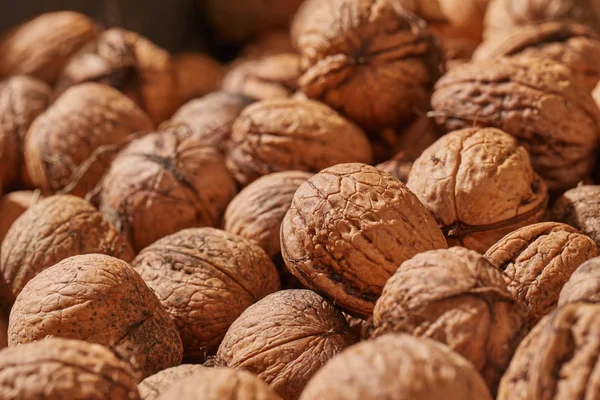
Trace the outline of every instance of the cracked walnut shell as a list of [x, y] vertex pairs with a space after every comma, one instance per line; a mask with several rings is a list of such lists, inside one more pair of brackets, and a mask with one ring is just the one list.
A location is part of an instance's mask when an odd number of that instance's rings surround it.
[[563, 194], [554, 204], [551, 211], [552, 217], [557, 221], [568, 224], [574, 227], [590, 237], [600, 246], [600, 186], [590, 185], [579, 185]]
[[559, 308], [569, 303], [575, 303], [582, 302], [587, 303], [600, 304], [600, 257], [596, 257], [585, 262], [578, 267], [572, 274], [569, 279], [562, 288], [558, 301]]
[[203, 371], [206, 367], [201, 365], [189, 364], [183, 364], [181, 365], [165, 369], [155, 374], [148, 377], [138, 384], [138, 388], [141, 400], [155, 400], [157, 399], [174, 385], [198, 372]]

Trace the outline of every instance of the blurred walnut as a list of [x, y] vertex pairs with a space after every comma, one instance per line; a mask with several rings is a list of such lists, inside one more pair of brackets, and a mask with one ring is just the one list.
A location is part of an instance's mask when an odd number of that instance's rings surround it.
[[148, 377], [138, 384], [138, 388], [141, 400], [156, 400], [173, 386], [188, 377], [193, 375], [198, 372], [203, 371], [205, 367], [201, 365], [185, 364], [165, 369], [155, 374]]
[[564, 306], [565, 304], [582, 302], [587, 303], [600, 304], [600, 256], [589, 260], [580, 265], [572, 274], [561, 290], [558, 302], [558, 307]]
[[390, 174], [400, 181], [405, 184], [407, 183], [409, 174], [412, 167], [413, 163], [408, 161], [404, 161], [402, 156], [398, 158], [390, 160], [386, 162], [379, 164], [375, 167]]
[[223, 68], [221, 64], [209, 56], [201, 53], [182, 53], [173, 58], [173, 62], [177, 80], [178, 94], [178, 105], [184, 104], [190, 100], [206, 95], [218, 89], [221, 83], [223, 72]]
[[472, 58], [479, 44], [480, 43], [469, 39], [442, 39], [442, 43], [441, 45], [445, 56], [448, 69], [459, 67], [469, 62]]
[[15, 191], [7, 194], [0, 199], [0, 244], [1, 244], [11, 226], [29, 207], [35, 205], [39, 200], [43, 199], [39, 191]]
[[588, 185], [580, 185], [562, 194], [562, 195], [554, 204], [552, 210], [552, 217], [556, 220], [571, 225], [590, 237], [600, 246], [600, 186]]
[[283, 31], [275, 31], [264, 35], [243, 47], [242, 55], [247, 58], [254, 58], [263, 57], [269, 55], [284, 53], [293, 53], [294, 51], [291, 41], [290, 34], [287, 30]]
[[[8, 313], [4, 311], [2, 307], [0, 307], [0, 350], [8, 346]], [[3, 288], [2, 284], [0, 284], [0, 288]]]

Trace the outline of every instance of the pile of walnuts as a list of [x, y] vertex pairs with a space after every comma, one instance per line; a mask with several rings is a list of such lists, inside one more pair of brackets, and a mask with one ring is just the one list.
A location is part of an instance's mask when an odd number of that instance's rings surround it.
[[215, 36], [213, 49], [225, 46], [239, 50], [233, 60], [200, 49], [173, 55], [137, 33], [117, 27], [108, 29], [86, 16], [69, 11], [44, 14], [0, 33], [0, 399], [62, 399], [471, 400], [597, 399], [600, 394], [600, 113], [600, 4], [598, 0], [205, 0], [197, 2]]

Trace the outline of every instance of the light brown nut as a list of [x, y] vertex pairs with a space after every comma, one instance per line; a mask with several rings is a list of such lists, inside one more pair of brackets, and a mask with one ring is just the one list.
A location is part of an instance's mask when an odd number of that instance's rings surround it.
[[10, 29], [0, 37], [0, 78], [15, 75], [28, 75], [44, 81], [49, 84], [53, 84], [71, 56], [87, 43], [95, 39], [98, 33], [98, 28], [94, 22], [85, 15], [73, 12], [65, 11], [44, 14]]
[[212, 228], [195, 228], [181, 231], [160, 240], [147, 247], [137, 256], [132, 265], [158, 297], [161, 303], [179, 330], [184, 348], [184, 359], [191, 362], [203, 362], [207, 357], [215, 354], [228, 328], [245, 309], [267, 295], [279, 290], [280, 284], [276, 268], [266, 253], [258, 246], [239, 236]]
[[528, 153], [513, 137], [497, 129], [483, 128], [473, 128], [448, 133], [426, 150], [412, 166], [407, 185], [433, 215], [451, 244], [457, 244], [482, 253], [508, 233], [522, 226], [541, 221], [546, 209], [548, 195], [544, 181], [533, 171]]
[[227, 165], [240, 185], [245, 186], [262, 176], [270, 173], [288, 170], [316, 172], [333, 165], [346, 162], [359, 162], [370, 163], [372, 159], [371, 147], [365, 134], [362, 130], [323, 104], [313, 101], [305, 101], [286, 99], [259, 101], [246, 108], [234, 124], [230, 149], [227, 161]]
[[558, 304], [559, 308], [569, 303], [573, 303], [582, 302], [587, 303], [600, 304], [600, 258], [596, 257], [581, 264], [572, 274], [569, 279], [564, 285], [560, 293]]
[[273, 31], [262, 36], [244, 46], [241, 53], [244, 57], [253, 58], [263, 57], [269, 55], [284, 53], [293, 53], [294, 51], [291, 41], [290, 34], [287, 30], [282, 30], [280, 31]]
[[[190, 376], [205, 369], [202, 365], [184, 364], [178, 366], [169, 368], [161, 371], [153, 375], [148, 377], [138, 384], [138, 388], [141, 400], [156, 400], [173, 386], [178, 384]], [[185, 397], [176, 397], [182, 399]]]
[[560, 291], [575, 270], [583, 263], [589, 259], [598, 256], [598, 248], [593, 240], [567, 225], [551, 222], [546, 222], [523, 227], [506, 236], [488, 250], [485, 256], [494, 266], [504, 272], [504, 278], [511, 293], [526, 306], [528, 314], [528, 323], [531, 328], [544, 316], [554, 309], [558, 301]]
[[600, 391], [600, 377], [598, 373], [598, 354], [600, 350], [600, 344], [597, 339], [600, 335], [600, 305], [591, 305], [579, 303], [561, 307], [541, 320], [522, 342], [516, 352], [501, 382], [497, 399], [502, 400], [554, 399], [561, 400], [584, 398], [595, 399]]
[[361, 399], [378, 400], [427, 400], [434, 399], [457, 400], [491, 400], [492, 398], [482, 378], [469, 362], [446, 347], [431, 340], [403, 335], [388, 335], [355, 345], [335, 357], [321, 369], [309, 383], [301, 396], [301, 400], [325, 399], [332, 400], [357, 400]]
[[119, 90], [129, 97], [153, 119], [155, 125], [168, 119], [178, 106], [178, 93], [176, 73], [169, 53], [138, 34], [118, 28], [114, 28], [105, 31], [93, 42], [87, 45], [71, 58], [59, 78], [55, 88], [56, 94], [59, 95], [72, 86], [87, 82], [96, 82], [105, 84]]
[[0, 297], [6, 304], [11, 305], [26, 284], [40, 272], [67, 258], [75, 255], [96, 253], [109, 255], [128, 261], [133, 260], [134, 254], [130, 246], [90, 203], [80, 198], [69, 195], [55, 195], [42, 200], [23, 213], [10, 228], [2, 244], [0, 252], [0, 270], [2, 279], [8, 284], [9, 291]]
[[545, 180], [550, 190], [558, 192], [569, 189], [588, 176], [594, 166], [600, 133], [600, 113], [587, 88], [579, 84], [568, 67], [547, 59], [503, 58], [469, 64], [449, 71], [436, 85], [436, 90], [432, 98], [432, 105], [437, 122], [447, 131], [451, 131], [476, 126], [498, 128], [514, 136], [529, 152], [533, 167]]
[[324, 170], [311, 178], [297, 190], [291, 207], [284, 219], [281, 230], [281, 245], [283, 257], [288, 268], [304, 285], [322, 294], [348, 313], [358, 316], [369, 317], [385, 283], [401, 263], [423, 251], [447, 247], [446, 240], [432, 217], [415, 196], [406, 186], [389, 174], [371, 166], [355, 163], [338, 165]]
[[445, 250], [436, 250], [422, 253], [403, 263], [385, 286], [383, 292], [374, 309], [374, 337], [390, 333], [405, 333], [433, 339], [443, 343], [469, 360], [482, 375], [490, 387], [494, 391], [516, 348], [526, 332], [526, 314], [523, 306], [515, 299], [507, 288], [501, 272], [492, 266], [484, 257], [473, 251], [458, 247]]
[[563, 194], [554, 204], [551, 211], [552, 216], [554, 220], [571, 225], [590, 237], [600, 246], [600, 186], [588, 185], [580, 185]]
[[138, 273], [124, 261], [105, 255], [91, 254], [71, 257], [41, 272], [28, 283], [17, 297], [9, 318], [9, 347], [32, 342], [51, 336], [82, 340], [107, 346], [123, 359], [129, 360], [143, 379], [164, 369], [180, 364], [182, 357], [182, 343], [177, 329], [153, 292], [146, 285]]
[[149, 117], [128, 98], [110, 87], [95, 83], [89, 83], [76, 86], [66, 92], [33, 123], [28, 133], [25, 143], [25, 161], [28, 173], [33, 185], [41, 190], [43, 194], [66, 193], [83, 196], [95, 188], [118, 150], [136, 135], [142, 134], [153, 129], [153, 125]]
[[184, 104], [190, 100], [206, 95], [214, 91], [218, 90], [223, 76], [223, 67], [219, 62], [207, 55], [202, 53], [182, 53], [174, 57], [173, 62], [176, 75], [178, 91], [178, 105]]
[[354, 337], [341, 313], [334, 306], [312, 291], [306, 290], [284, 290], [270, 295], [250, 307], [231, 325], [217, 353], [218, 363], [233, 368], [246, 370], [256, 374], [273, 388], [286, 400], [294, 400], [298, 398], [306, 383], [323, 364], [354, 342]]
[[140, 398], [136, 385], [136, 376], [128, 363], [120, 360], [106, 347], [81, 341], [58, 338], [47, 338], [34, 343], [6, 349], [0, 352], [0, 399], [5, 400], [31, 399], [50, 400], [66, 399], [79, 400], [136, 400]]
[[284, 171], [263, 176], [245, 188], [231, 201], [224, 215], [224, 230], [253, 241], [266, 251], [269, 256], [273, 258], [281, 252], [280, 241], [280, 229], [282, 221], [292, 202], [296, 190], [314, 174], [298, 171]]
[[225, 166], [222, 156], [213, 148], [204, 146], [201, 140], [191, 134], [185, 129], [176, 128], [157, 132], [134, 141], [117, 156], [103, 180], [100, 196], [100, 211], [129, 241], [139, 251], [159, 239], [183, 229], [192, 227], [217, 226], [230, 200], [235, 196], [236, 188], [233, 179]]
[[375, 167], [390, 174], [400, 181], [405, 184], [407, 183], [409, 174], [412, 167], [413, 163], [408, 161], [403, 161], [403, 157], [399, 159], [393, 159], [379, 164]]
[[0, 244], [3, 241], [8, 231], [12, 225], [29, 207], [34, 205], [43, 198], [39, 191], [15, 191], [7, 194], [0, 199]]

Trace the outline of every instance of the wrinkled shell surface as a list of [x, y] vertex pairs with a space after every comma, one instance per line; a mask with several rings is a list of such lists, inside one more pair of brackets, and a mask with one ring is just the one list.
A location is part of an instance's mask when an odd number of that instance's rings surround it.
[[333, 165], [348, 162], [359, 162], [370, 163], [372, 159], [371, 147], [366, 136], [362, 130], [326, 106], [317, 102], [285, 99], [260, 101], [246, 108], [233, 126], [232, 142], [227, 162], [237, 181], [244, 186], [264, 175], [275, 172], [293, 170], [316, 172]]
[[139, 396], [136, 386], [136, 377], [128, 364], [120, 360], [106, 347], [77, 340], [70, 340], [58, 338], [49, 338], [18, 347], [5, 349], [0, 352], [0, 399], [5, 400], [30, 399], [115, 400], [137, 400]]
[[246, 370], [256, 374], [287, 400], [297, 399], [307, 382], [324, 363], [353, 343], [354, 337], [341, 313], [334, 306], [312, 291], [306, 290], [284, 290], [270, 295], [250, 307], [231, 325], [217, 353], [218, 362], [233, 368]]
[[355, 163], [338, 165], [321, 171], [301, 186], [296, 193], [290, 209], [283, 220], [281, 231], [281, 245], [283, 257], [288, 268], [304, 285], [324, 295], [345, 311], [357, 316], [369, 317], [386, 281], [397, 269], [401, 263], [421, 252], [446, 247], [446, 240], [432, 217], [415, 196], [406, 186], [389, 174], [370, 166]]
[[588, 303], [600, 304], [600, 258], [596, 257], [583, 263], [573, 273], [561, 290], [558, 302], [558, 307], [562, 307], [566, 304], [571, 303], [583, 302]]
[[389, 333], [406, 333], [436, 340], [447, 345], [473, 363], [492, 389], [496, 386], [508, 364], [519, 342], [525, 334], [526, 315], [523, 308], [508, 291], [501, 272], [495, 268], [482, 256], [470, 250], [456, 247], [447, 250], [439, 250], [422, 253], [403, 263], [398, 270], [386, 284], [374, 311], [374, 332], [376, 336]]
[[[161, 371], [153, 375], [148, 377], [138, 384], [138, 388], [141, 400], [155, 400], [157, 399], [174, 385], [197, 372], [203, 371], [205, 367], [199, 365], [187, 364], [183, 364], [178, 366], [169, 368]], [[176, 397], [180, 399], [184, 397]]]
[[26, 285], [17, 298], [9, 318], [9, 345], [14, 346], [39, 340], [47, 336], [53, 336], [83, 340], [108, 346], [121, 358], [129, 361], [140, 374], [142, 379], [159, 371], [180, 364], [182, 356], [182, 343], [176, 327], [160, 304], [154, 293], [146, 285], [140, 276], [124, 261], [105, 255], [92, 254], [71, 257], [41, 272]]
[[34, 205], [43, 198], [39, 192], [40, 191], [15, 191], [7, 194], [0, 199], [0, 244], [3, 241], [8, 231], [12, 225], [29, 207]]
[[217, 90], [220, 85], [223, 74], [222, 67], [220, 63], [209, 56], [201, 53], [184, 53], [176, 56], [173, 61], [177, 80], [178, 94], [178, 104], [183, 104], [192, 99], [206, 95]]
[[552, 209], [552, 215], [555, 220], [568, 224], [576, 228], [593, 239], [600, 246], [600, 186], [586, 185], [581, 185], [564, 193], [555, 203]]

